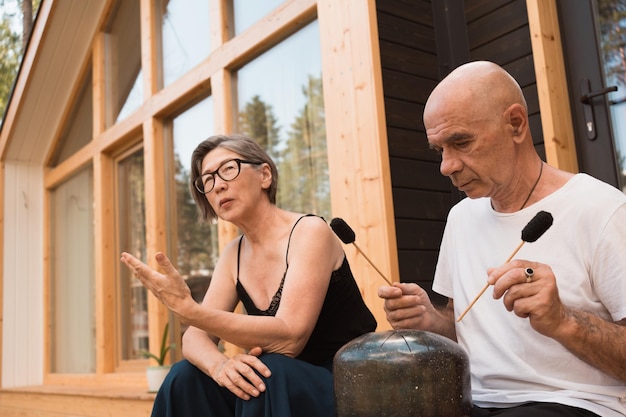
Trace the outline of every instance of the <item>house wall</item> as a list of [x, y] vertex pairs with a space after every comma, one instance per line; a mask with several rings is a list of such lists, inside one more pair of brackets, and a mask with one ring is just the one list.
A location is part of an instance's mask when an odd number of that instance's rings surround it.
[[[287, 27], [318, 16], [322, 42], [326, 101], [331, 175], [333, 183], [333, 209], [355, 228], [360, 246], [385, 272], [404, 282], [415, 281], [429, 288], [447, 210], [459, 198], [447, 179], [440, 175], [438, 158], [427, 146], [421, 115], [427, 96], [440, 77], [441, 60], [436, 51], [437, 35], [430, 0], [394, 0], [364, 1], [310, 0], [288, 2], [288, 7], [241, 39], [219, 48], [214, 58], [229, 67], [239, 63], [255, 52], [258, 37], [272, 43], [271, 23], [288, 21]], [[138, 372], [127, 374], [111, 373], [112, 358], [105, 360], [97, 378], [65, 376], [40, 386], [44, 372], [45, 332], [45, 255], [46, 227], [41, 163], [17, 162], [6, 158], [7, 142], [22, 155], [31, 148], [18, 146], [22, 138], [6, 128], [0, 134], [0, 154], [4, 155], [3, 226], [2, 387], [0, 394], [0, 416], [54, 416], [92, 412], [94, 416], [115, 413], [129, 416], [148, 415], [153, 396], [145, 393], [143, 375]], [[116, 140], [145, 132], [147, 152], [156, 166], [162, 158], [163, 127], [158, 117], [210, 86], [219, 103], [216, 108], [218, 130], [228, 130], [231, 109], [228, 92], [232, 87], [229, 72], [210, 61], [194, 70], [175, 86], [185, 94], [170, 88], [156, 95], [142, 110], [127, 121], [106, 131], [98, 130], [99, 144], [89, 145], [45, 179], [52, 184], [61, 182], [64, 175], [94, 157], [97, 219], [106, 218], [108, 191], [100, 186], [110, 174], [107, 160]], [[520, 80], [530, 101], [532, 130], [541, 154], [543, 143], [536, 91], [548, 89], [536, 83], [524, 1], [466, 1], [464, 12], [470, 59], [490, 59], [504, 65]], [[346, 247], [360, 284], [381, 325], [385, 325], [380, 301], [375, 294], [381, 280], [352, 248]], [[103, 239], [96, 243], [101, 281], [114, 267], [108, 262], [112, 249]], [[51, 147], [60, 119], [38, 129], [37, 142]], [[99, 351], [111, 342], [113, 324], [101, 325], [107, 331], [98, 337]], [[25, 110], [9, 114], [9, 122], [24, 115], [20, 126], [24, 129], [29, 114], [50, 115]], [[111, 233], [106, 222], [95, 225], [99, 238]], [[106, 316], [107, 294], [100, 293], [99, 315]], [[80, 73], [86, 64], [79, 59], [67, 64]], [[92, 26], [107, 17], [96, 12], [89, 14]], [[154, 215], [152, 233], [161, 232], [162, 222]], [[72, 82], [55, 85], [63, 91], [73, 91]], [[102, 90], [94, 96], [95, 107], [102, 104]], [[149, 204], [162, 206], [159, 195]], [[5, 388], [27, 385], [36, 387], [9, 390]], [[19, 100], [29, 92], [17, 89]], [[67, 96], [56, 105], [66, 108]], [[102, 48], [102, 42], [96, 39], [94, 49]], [[91, 44], [92, 38], [88, 36], [82, 45]], [[65, 117], [55, 107], [57, 119]], [[56, 21], [62, 26], [73, 19]], [[31, 118], [40, 127], [40, 118]], [[153, 1], [142, 0], [144, 7]], [[99, 323], [109, 318], [100, 316]], [[48, 41], [59, 38], [49, 35]]]
[[410, 2], [384, 0], [377, 2], [378, 20], [389, 154], [391, 169], [395, 223], [400, 271], [400, 280], [404, 282], [416, 282], [429, 291], [437, 258], [438, 250], [447, 214], [454, 201], [454, 196], [450, 181], [439, 173], [439, 156], [429, 149], [421, 116], [428, 96], [439, 80], [439, 67], [431, 2], [427, 0]]
[[44, 330], [43, 326], [44, 306], [43, 236], [41, 232], [44, 228], [43, 219], [43, 171], [41, 166], [7, 160], [4, 164], [4, 228], [3, 245], [6, 250], [3, 262], [3, 277], [12, 277], [3, 281], [2, 325], [3, 329], [2, 346], [2, 386], [38, 385], [43, 381], [43, 362]]

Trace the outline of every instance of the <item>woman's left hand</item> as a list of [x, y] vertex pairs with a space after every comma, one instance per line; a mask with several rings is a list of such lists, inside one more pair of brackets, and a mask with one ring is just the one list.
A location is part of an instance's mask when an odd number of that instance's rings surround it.
[[155, 255], [155, 259], [162, 270], [165, 274], [161, 274], [148, 266], [135, 257], [128, 253], [124, 252], [121, 256], [121, 260], [142, 283], [150, 291], [167, 307], [175, 313], [181, 315], [181, 313], [189, 302], [194, 302], [189, 288], [179, 273], [174, 267], [171, 262], [163, 253], [159, 252]]

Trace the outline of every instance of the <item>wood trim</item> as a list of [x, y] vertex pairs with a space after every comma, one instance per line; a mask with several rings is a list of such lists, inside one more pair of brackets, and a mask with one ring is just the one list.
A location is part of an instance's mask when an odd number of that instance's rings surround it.
[[0, 388], [2, 388], [3, 362], [3, 345], [4, 325], [3, 327], [4, 319], [4, 281], [5, 277], [4, 274], [5, 268], [4, 261], [5, 253], [4, 249], [5, 233], [5, 210], [4, 210], [6, 198], [5, 189], [5, 161], [0, 159], [0, 201], [3, 204], [0, 204], [0, 236], [3, 236], [0, 240]]
[[106, 128], [107, 113], [106, 108], [106, 104], [108, 101], [106, 97], [106, 78], [105, 47], [105, 40], [106, 34], [102, 32], [96, 34], [92, 48], [92, 85], [93, 137], [100, 135]]
[[209, 5], [210, 27], [212, 28], [210, 36], [211, 49], [214, 50], [220, 47], [232, 37], [233, 30], [232, 23], [229, 16], [232, 16], [232, 0], [212, 0]]
[[[323, 79], [332, 209], [333, 215], [344, 218], [354, 230], [359, 246], [386, 276], [397, 282], [399, 276], [386, 128], [375, 0], [338, 1], [334, 0], [318, 0], [318, 8], [323, 70]], [[379, 329], [389, 328], [377, 291], [378, 287], [384, 283], [373, 268], [351, 247], [345, 247], [366, 302], [376, 317]]]
[[246, 30], [230, 40], [214, 51], [224, 65], [220, 67], [235, 68], [240, 66], [269, 49], [290, 35], [313, 21], [316, 17], [316, 0], [293, 0], [284, 2], [273, 11]]
[[[229, 71], [222, 69], [212, 76], [212, 89], [214, 104], [214, 121], [215, 131], [227, 134], [233, 132], [236, 123], [235, 116], [236, 112], [235, 107], [235, 93], [231, 74]], [[218, 220], [218, 232], [219, 252], [221, 253], [225, 246], [238, 235], [238, 229], [231, 223], [220, 220]]]
[[141, 135], [142, 124], [140, 114], [135, 113], [128, 118], [109, 129], [104, 132], [68, 158], [56, 167], [47, 169], [44, 179], [45, 188], [51, 188], [56, 186], [61, 183], [75, 172], [85, 166], [89, 164], [96, 155], [102, 152], [111, 154], [127, 147], [129, 141]]
[[155, 5], [155, 0], [140, 0], [141, 63], [143, 74], [143, 85], [144, 101], [150, 99], [159, 89], [162, 84], [161, 69], [161, 32], [160, 27], [161, 19], [160, 12]]
[[555, 0], [526, 0], [537, 84], [547, 163], [553, 166], [574, 173], [579, 172], [572, 118], [558, 18], [557, 6]]
[[[42, 338], [43, 342], [43, 380], [50, 373], [52, 365], [51, 364], [52, 340], [51, 333], [53, 329], [51, 322], [53, 319], [51, 271], [52, 265], [51, 240], [52, 236], [51, 229], [53, 220], [50, 215], [46, 215], [43, 221], [43, 251], [44, 255], [43, 266], [43, 287], [44, 301], [43, 310], [45, 315], [43, 319], [43, 329], [44, 333]], [[51, 199], [53, 190], [47, 189], [44, 192], [44, 199], [43, 203], [44, 213], [50, 213], [51, 205]]]
[[[147, 382], [145, 372], [113, 372], [115, 373], [95, 374], [69, 374], [53, 373], [45, 375], [44, 382], [45, 386], [52, 385], [60, 385], [70, 387], [78, 387], [82, 386], [87, 389], [91, 387], [103, 387], [107, 386], [111, 387], [126, 388], [132, 390], [147, 390]], [[19, 389], [31, 389], [31, 387], [20, 387]], [[38, 389], [35, 385], [32, 389]]]
[[115, 203], [115, 186], [114, 163], [112, 158], [105, 154], [101, 153], [94, 158], [93, 168], [94, 184], [94, 218], [100, 220], [95, 222], [95, 242], [94, 246], [95, 286], [96, 356], [96, 373], [101, 374], [115, 371], [117, 349], [110, 348], [111, 342], [117, 340], [116, 333], [116, 320], [117, 314], [110, 314], [116, 311], [116, 279], [119, 261], [116, 255], [116, 225], [115, 216], [116, 210]]
[[[167, 194], [165, 188], [161, 185], [168, 183], [166, 164], [167, 158], [164, 137], [164, 125], [162, 121], [151, 118], [143, 122], [144, 160], [145, 167], [144, 172], [152, 179], [145, 181], [146, 227], [146, 248], [148, 256], [147, 262], [152, 268], [159, 269], [153, 256], [159, 251], [166, 251], [168, 242]], [[149, 292], [148, 301], [149, 345], [151, 351], [158, 351], [160, 345], [164, 327], [169, 320], [168, 309]]]

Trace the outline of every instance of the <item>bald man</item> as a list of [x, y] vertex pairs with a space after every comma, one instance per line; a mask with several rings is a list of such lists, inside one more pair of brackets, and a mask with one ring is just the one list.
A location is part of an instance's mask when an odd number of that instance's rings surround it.
[[[396, 329], [418, 329], [442, 334], [459, 343], [469, 354], [474, 409], [472, 416], [589, 416], [618, 417], [626, 415], [626, 195], [613, 187], [585, 174], [573, 174], [558, 170], [543, 162], [535, 151], [529, 127], [527, 106], [519, 85], [504, 69], [490, 62], [472, 62], [455, 69], [432, 92], [425, 106], [423, 118], [430, 146], [441, 155], [440, 172], [468, 196], [450, 210], [441, 246], [432, 289], [449, 298], [445, 308], [435, 308], [423, 289], [412, 283], [399, 283], [379, 288], [389, 323]], [[538, 211], [548, 211], [554, 218], [554, 223], [536, 242], [524, 244], [512, 261], [502, 264], [520, 242], [521, 231]], [[477, 301], [462, 320], [457, 319], [487, 283], [493, 288]]]

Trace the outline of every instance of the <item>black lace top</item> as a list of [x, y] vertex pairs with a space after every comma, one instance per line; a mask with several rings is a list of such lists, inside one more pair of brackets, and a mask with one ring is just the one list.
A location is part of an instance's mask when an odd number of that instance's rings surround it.
[[[327, 293], [315, 327], [305, 347], [297, 358], [318, 365], [328, 364], [332, 361], [336, 351], [349, 341], [363, 334], [374, 331], [377, 325], [376, 320], [364, 302], [345, 256], [342, 265], [332, 273]], [[238, 295], [244, 306], [247, 314], [256, 315], [274, 316], [279, 308], [282, 295], [282, 291], [288, 268], [287, 258], [292, 234], [301, 217], [296, 222], [292, 228], [289, 238], [285, 260], [286, 264], [281, 282], [267, 310], [260, 310], [254, 303], [239, 280], [239, 256], [243, 234], [239, 242], [237, 266], [237, 281], [236, 286]]]

